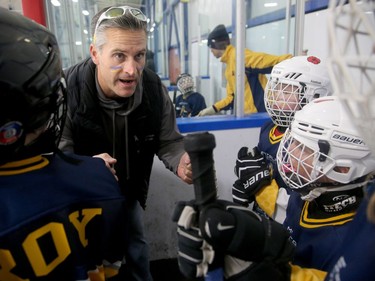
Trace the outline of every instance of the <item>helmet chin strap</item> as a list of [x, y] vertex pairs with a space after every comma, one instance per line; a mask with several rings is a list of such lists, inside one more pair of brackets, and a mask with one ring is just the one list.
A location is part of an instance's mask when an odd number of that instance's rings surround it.
[[320, 187], [322, 188], [316, 188], [310, 191], [307, 195], [301, 196], [301, 199], [305, 201], [309, 201], [310, 202], [317, 198], [322, 194], [327, 192], [329, 190], [325, 187]]
[[334, 187], [327, 184], [327, 186], [322, 187], [318, 187], [311, 190], [305, 195], [301, 196], [301, 199], [305, 201], [309, 201], [310, 202], [317, 198], [322, 194], [326, 193], [327, 192], [342, 191], [349, 190], [364, 186], [368, 183], [368, 180], [364, 180], [359, 182], [355, 181], [351, 183], [339, 186], [335, 185], [334, 186]]

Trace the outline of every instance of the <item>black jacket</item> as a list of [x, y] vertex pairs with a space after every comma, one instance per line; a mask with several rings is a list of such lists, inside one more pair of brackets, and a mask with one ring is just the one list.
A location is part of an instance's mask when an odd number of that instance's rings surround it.
[[141, 103], [129, 113], [118, 113], [122, 110], [113, 109], [112, 121], [105, 112], [99, 101], [95, 79], [95, 65], [90, 58], [70, 68], [65, 71], [68, 93], [68, 104], [70, 123], [70, 132], [74, 145], [74, 152], [83, 155], [94, 155], [106, 152], [118, 160], [115, 167], [121, 188], [125, 195], [138, 199], [141, 205], [145, 208], [150, 176], [154, 157], [159, 148], [160, 142], [159, 136], [163, 111], [163, 90], [161, 82], [158, 76], [148, 69], [144, 69], [142, 83], [143, 89]]

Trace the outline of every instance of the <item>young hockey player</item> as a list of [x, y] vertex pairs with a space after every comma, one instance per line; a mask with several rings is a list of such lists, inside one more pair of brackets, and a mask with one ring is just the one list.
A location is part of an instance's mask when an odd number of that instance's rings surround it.
[[122, 226], [124, 203], [117, 181], [102, 159], [63, 154], [57, 150], [66, 114], [66, 87], [61, 64], [60, 53], [55, 36], [44, 27], [15, 12], [0, 8], [0, 203], [1, 222], [0, 227], [0, 280], [109, 280], [117, 274], [125, 252], [123, 241], [124, 230]]

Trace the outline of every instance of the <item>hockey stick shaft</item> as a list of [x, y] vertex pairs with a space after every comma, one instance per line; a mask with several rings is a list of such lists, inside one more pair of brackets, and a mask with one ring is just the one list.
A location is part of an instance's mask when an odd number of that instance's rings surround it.
[[[186, 151], [189, 155], [192, 167], [193, 181], [196, 203], [199, 209], [202, 209], [206, 205], [213, 202], [217, 199], [217, 190], [216, 179], [213, 156], [213, 150], [216, 145], [214, 135], [207, 132], [203, 133], [190, 134], [185, 137], [184, 143]], [[208, 272], [205, 278], [205, 281], [223, 281], [222, 270], [223, 269], [219, 268], [212, 271]]]
[[213, 150], [216, 145], [214, 136], [209, 133], [198, 133], [194, 134], [190, 134], [186, 136], [184, 142], [186, 151], [189, 155], [192, 167], [193, 180], [196, 204], [201, 207], [216, 200], [217, 197], [216, 180], [213, 157]]

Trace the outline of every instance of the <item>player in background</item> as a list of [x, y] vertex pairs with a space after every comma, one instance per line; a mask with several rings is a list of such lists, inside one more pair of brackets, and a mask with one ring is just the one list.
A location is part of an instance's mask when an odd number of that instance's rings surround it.
[[[260, 112], [264, 112], [264, 89], [267, 83], [267, 79], [266, 74], [269, 74], [273, 66], [282, 61], [291, 57], [291, 54], [275, 55], [259, 52], [255, 52], [249, 49], [245, 48], [244, 53], [244, 61], [246, 78], [244, 82], [244, 114], [250, 114]], [[231, 40], [228, 32], [223, 24], [218, 24], [208, 35], [207, 44], [213, 56], [225, 64], [225, 70], [224, 74], [226, 82], [226, 96], [200, 112], [198, 116], [214, 115], [224, 110], [233, 110], [234, 98], [236, 90], [236, 50], [235, 46], [231, 44]]]
[[177, 96], [175, 104], [176, 113], [176, 117], [192, 117], [198, 115], [198, 113], [206, 107], [205, 98], [201, 93], [194, 91], [195, 87], [193, 77], [187, 73], [182, 73], [177, 79], [176, 83], [177, 87], [181, 93], [181, 95]]
[[[254, 209], [261, 213], [266, 211], [268, 215], [281, 220], [283, 213], [279, 207], [279, 214], [275, 214], [275, 210], [272, 206], [266, 205], [270, 197], [274, 199], [278, 192], [283, 193], [286, 197], [288, 192], [285, 185], [278, 172], [276, 160], [276, 154], [281, 140], [286, 130], [290, 125], [296, 112], [300, 110], [307, 104], [316, 98], [328, 96], [332, 94], [331, 84], [328, 75], [328, 71], [325, 61], [315, 56], [297, 56], [281, 62], [274, 66], [265, 89], [264, 103], [267, 111], [271, 118], [261, 128], [258, 146], [252, 149], [251, 153], [247, 147], [243, 147], [239, 150], [236, 163], [235, 172], [238, 177], [234, 184], [232, 189], [233, 201], [242, 205], [246, 206], [250, 203], [254, 202]], [[272, 183], [272, 188], [263, 189], [261, 188]], [[284, 188], [279, 190], [278, 186]]]
[[61, 64], [60, 53], [55, 36], [43, 26], [36, 23], [15, 12], [0, 8], [0, 198], [0, 281], [19, 280], [109, 280], [117, 274], [124, 254], [123, 236], [124, 230], [122, 226], [124, 203], [117, 181], [102, 159], [63, 154], [57, 150], [66, 114], [66, 87]]
[[[346, 105], [356, 126], [373, 153], [375, 153], [375, 47], [375, 23], [374, 18], [375, 2], [370, 0], [360, 1], [351, 0], [347, 1], [330, 1], [328, 13], [328, 27], [330, 42], [330, 53], [328, 63], [334, 92]], [[327, 276], [326, 281], [349, 281], [354, 280], [369, 281], [374, 280], [375, 272], [375, 195], [374, 191], [375, 186], [373, 179], [368, 185], [364, 198], [342, 244], [341, 250], [337, 255], [335, 264], [331, 267], [330, 272]]]

